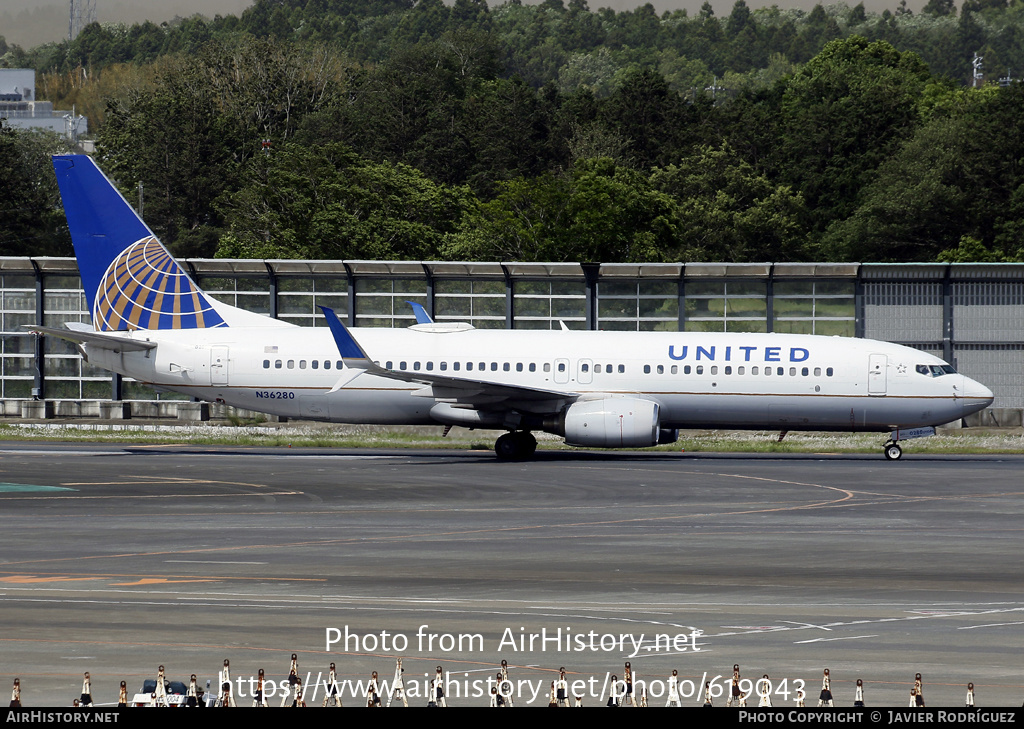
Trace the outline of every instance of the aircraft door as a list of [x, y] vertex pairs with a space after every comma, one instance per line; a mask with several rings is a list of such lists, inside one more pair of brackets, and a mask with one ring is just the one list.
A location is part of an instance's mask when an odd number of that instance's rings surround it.
[[588, 359], [578, 360], [577, 367], [577, 382], [583, 384], [590, 384], [592, 381], [593, 362]]
[[212, 346], [210, 352], [210, 368], [211, 384], [215, 386], [228, 384], [229, 374], [229, 359], [228, 346]]
[[884, 396], [887, 391], [887, 356], [883, 354], [869, 354], [868, 395]]

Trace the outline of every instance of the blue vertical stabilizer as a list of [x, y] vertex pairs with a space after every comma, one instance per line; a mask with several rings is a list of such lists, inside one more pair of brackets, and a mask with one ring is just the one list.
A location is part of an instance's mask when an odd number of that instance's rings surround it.
[[226, 326], [225, 322], [205, 295], [188, 276], [90, 157], [82, 155], [54, 156], [53, 162], [84, 288], [95, 328], [99, 331], [121, 331], [137, 329], [181, 329]]

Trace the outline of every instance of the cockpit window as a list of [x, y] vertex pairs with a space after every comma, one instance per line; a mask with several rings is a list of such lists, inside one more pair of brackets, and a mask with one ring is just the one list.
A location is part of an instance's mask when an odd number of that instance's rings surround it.
[[917, 373], [931, 377], [940, 377], [947, 374], [956, 374], [956, 369], [952, 366], [947, 364], [941, 365], [930, 365], [918, 364], [915, 368]]

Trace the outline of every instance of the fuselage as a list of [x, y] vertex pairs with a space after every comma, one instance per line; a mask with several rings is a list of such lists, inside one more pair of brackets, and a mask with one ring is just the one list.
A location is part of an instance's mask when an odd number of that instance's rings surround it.
[[[530, 388], [553, 393], [548, 399], [516, 406], [523, 412], [550, 413], [553, 403], [622, 396], [653, 400], [659, 405], [662, 428], [744, 428], [875, 431], [948, 423], [990, 405], [993, 393], [932, 355], [904, 346], [872, 340], [785, 334], [483, 330], [412, 327], [408, 329], [352, 329], [368, 356], [384, 369]], [[445, 397], [438, 385], [403, 382], [365, 372], [357, 375], [344, 366], [329, 329], [271, 326], [134, 332], [131, 337], [159, 343], [148, 352], [85, 351], [93, 363], [137, 379], [207, 400], [288, 417], [368, 424], [435, 424], [441, 422], [436, 407]]]

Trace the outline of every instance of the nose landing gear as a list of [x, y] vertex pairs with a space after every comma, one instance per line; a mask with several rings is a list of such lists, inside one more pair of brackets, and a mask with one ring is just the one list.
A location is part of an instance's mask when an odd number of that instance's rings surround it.
[[883, 453], [886, 459], [892, 461], [899, 460], [902, 455], [902, 449], [897, 443], [903, 440], [933, 436], [937, 433], [934, 426], [924, 426], [926, 427], [904, 428], [894, 427], [890, 434], [890, 438], [883, 447]]

